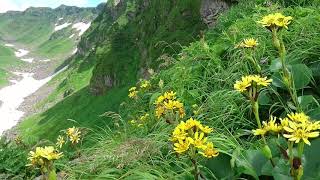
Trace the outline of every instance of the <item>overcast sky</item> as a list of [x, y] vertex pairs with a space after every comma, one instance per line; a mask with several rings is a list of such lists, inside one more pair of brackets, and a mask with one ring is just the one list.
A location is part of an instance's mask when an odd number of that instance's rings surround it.
[[78, 6], [81, 7], [94, 7], [98, 5], [98, 4], [102, 2], [106, 2], [108, 0], [0, 0], [0, 13], [7, 12], [5, 11], [12, 10], [17, 10], [22, 11], [31, 6], [36, 7], [48, 7], [55, 8], [61, 5], [61, 4]]

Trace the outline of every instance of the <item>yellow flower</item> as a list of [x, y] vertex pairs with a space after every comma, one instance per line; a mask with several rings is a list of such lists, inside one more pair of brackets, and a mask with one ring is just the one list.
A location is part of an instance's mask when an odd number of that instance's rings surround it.
[[165, 97], [161, 95], [161, 96], [158, 97], [155, 103], [157, 105], [161, 104], [165, 99]]
[[171, 141], [177, 141], [186, 139], [188, 133], [187, 133], [182, 129], [178, 128], [174, 128], [176, 129], [174, 130], [172, 136]]
[[279, 13], [273, 13], [275, 14], [270, 14], [266, 16], [263, 17], [262, 20], [258, 21], [262, 26], [268, 28], [268, 29], [279, 28], [284, 28], [288, 29], [288, 26], [291, 22], [293, 18], [290, 16], [284, 16], [283, 14]]
[[76, 128], [73, 126], [72, 128], [68, 128], [66, 133], [69, 137], [70, 136], [75, 133], [75, 132], [77, 128]]
[[214, 147], [212, 142], [208, 142], [210, 143], [207, 143], [206, 147], [203, 152], [200, 152], [200, 154], [207, 158], [217, 157], [219, 154], [219, 153]]
[[308, 122], [310, 118], [304, 113], [303, 112], [301, 113], [291, 113], [287, 115], [288, 118], [293, 121], [303, 123]]
[[65, 142], [64, 138], [60, 135], [59, 135], [57, 139], [57, 144], [56, 142], [57, 147], [59, 147], [61, 149]]
[[234, 85], [234, 89], [242, 93], [243, 92], [247, 91], [247, 88], [251, 86], [251, 82], [247, 81], [236, 81], [236, 83]]
[[212, 132], [213, 132], [213, 128], [211, 128], [208, 126], [199, 125], [201, 126], [197, 127], [203, 132], [206, 134], [208, 134]]
[[286, 126], [285, 125], [284, 130], [288, 133], [283, 135], [286, 139], [287, 137], [289, 141], [294, 141], [292, 142], [298, 143], [302, 140], [305, 144], [311, 145], [310, 140], [309, 142], [308, 138], [314, 138], [319, 136], [319, 132], [317, 131], [312, 131], [312, 128], [308, 127], [308, 125], [307, 123], [297, 124], [296, 122], [290, 121], [289, 122], [289, 126]]
[[151, 88], [151, 85], [150, 81], [145, 80], [143, 81], [142, 82], [140, 86], [140, 88], [145, 89], [149, 88], [150, 86]]
[[136, 91], [137, 88], [135, 87], [131, 87], [129, 90], [129, 92]]
[[249, 87], [256, 86], [256, 88], [259, 88], [269, 86], [272, 81], [272, 79], [267, 79], [267, 77], [262, 77], [259, 75], [249, 75], [247, 76], [243, 76], [241, 80], [242, 81], [236, 81], [236, 83], [234, 85], [234, 89], [242, 93], [248, 90]]
[[63, 156], [63, 153], [59, 153], [54, 147], [50, 146], [46, 147], [37, 147], [35, 151], [30, 151], [28, 159], [31, 163], [30, 165], [38, 165], [42, 166], [45, 162], [45, 160], [49, 161], [53, 161], [59, 159]]
[[265, 129], [267, 130], [265, 131], [271, 131], [277, 133], [278, 133], [283, 130], [282, 126], [276, 123], [276, 117], [270, 116], [270, 119], [268, 123], [263, 122], [264, 128]]
[[187, 138], [184, 140], [179, 140], [178, 143], [174, 143], [174, 149], [177, 153], [181, 154], [185, 152], [189, 149], [190, 145], [191, 144], [193, 140], [191, 138]]
[[155, 113], [157, 117], [158, 118], [159, 118], [164, 114], [165, 110], [165, 108], [161, 106], [160, 106], [156, 108], [156, 112]]
[[72, 128], [67, 129], [67, 134], [69, 138], [73, 145], [74, 144], [79, 143], [81, 136], [81, 130], [80, 132], [79, 128], [72, 127]]
[[245, 39], [235, 47], [248, 48], [254, 48], [258, 46], [258, 41], [256, 39], [252, 38], [247, 38], [249, 39]]
[[132, 99], [136, 99], [138, 96], [137, 97], [138, 91], [132, 91], [130, 92], [129, 93], [128, 97], [130, 97]]
[[203, 132], [199, 133], [198, 130], [194, 135], [194, 137], [192, 143], [195, 147], [201, 149], [205, 149], [206, 147], [205, 142], [206, 144], [207, 138], [208, 137], [204, 137], [204, 133]]
[[176, 93], [172, 91], [170, 92], [165, 92], [164, 97], [165, 99], [170, 100], [175, 100], [176, 98]]
[[258, 86], [262, 86], [267, 87], [272, 81], [272, 79], [267, 79], [267, 77], [261, 78], [263, 77], [257, 76], [256, 75], [254, 81], [256, 82]]
[[200, 127], [201, 123], [198, 121], [192, 118], [191, 118], [187, 120], [185, 124], [185, 129], [188, 130], [194, 127]]

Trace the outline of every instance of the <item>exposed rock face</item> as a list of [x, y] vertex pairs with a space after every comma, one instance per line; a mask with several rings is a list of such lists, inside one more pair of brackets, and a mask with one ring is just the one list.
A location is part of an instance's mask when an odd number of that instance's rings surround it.
[[202, 0], [201, 8], [200, 10], [202, 18], [205, 24], [206, 24], [210, 27], [214, 26], [220, 13], [221, 13], [229, 9], [230, 5], [226, 0]]

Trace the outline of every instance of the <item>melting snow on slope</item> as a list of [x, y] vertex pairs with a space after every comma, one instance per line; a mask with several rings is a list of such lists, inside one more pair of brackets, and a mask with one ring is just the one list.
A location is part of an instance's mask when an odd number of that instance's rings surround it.
[[0, 90], [0, 100], [2, 103], [0, 106], [0, 118], [1, 116], [0, 122], [1, 126], [0, 127], [0, 135], [6, 130], [11, 128], [17, 124], [17, 123], [24, 114], [24, 112], [18, 110], [19, 106], [23, 103], [24, 99], [32, 94], [38, 90], [42, 86], [52, 79], [56, 75], [68, 67], [65, 67], [58, 72], [51, 76], [41, 80], [37, 80], [33, 78], [33, 73], [23, 73], [15, 72], [16, 75], [22, 76], [22, 80], [19, 81], [13, 80], [10, 81], [15, 84], [6, 87]]
[[28, 51], [23, 49], [19, 49], [19, 50], [15, 52], [16, 57], [22, 57], [28, 54], [30, 52]]
[[14, 45], [12, 44], [5, 44], [5, 46], [10, 47], [14, 47]]
[[76, 35], [74, 34], [73, 34], [69, 36], [70, 39], [74, 37]]
[[77, 47], [72, 53], [72, 55], [77, 53], [78, 49]]
[[79, 34], [79, 36], [83, 35], [84, 32], [91, 26], [91, 22], [88, 23], [80, 22], [79, 23], [73, 24], [72, 28], [77, 29], [75, 30], [80, 31]]
[[20, 60], [27, 62], [32, 63], [34, 59], [35, 58], [23, 58]]
[[56, 23], [56, 26], [54, 30], [54, 31], [58, 31], [67, 27], [71, 25], [71, 23], [65, 23], [61, 25], [57, 25]]
[[39, 61], [43, 62], [48, 62], [52, 60], [50, 59], [46, 59], [42, 60]]

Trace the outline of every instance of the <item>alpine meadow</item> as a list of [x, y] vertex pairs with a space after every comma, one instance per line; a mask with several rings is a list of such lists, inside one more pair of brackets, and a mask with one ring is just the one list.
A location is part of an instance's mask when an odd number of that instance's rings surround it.
[[[48, 1], [48, 7], [32, 7], [19, 11], [11, 9], [0, 14], [0, 180], [76, 180], [102, 180], [106, 179], [147, 180], [161, 179], [182, 180], [320, 180], [320, 174], [320, 69], [320, 0], [107, 0], [94, 7], [86, 7], [63, 5], [52, 7]], [[72, 2], [61, 0], [61, 4]], [[5, 6], [5, 2], [0, 2], [0, 6]]]

